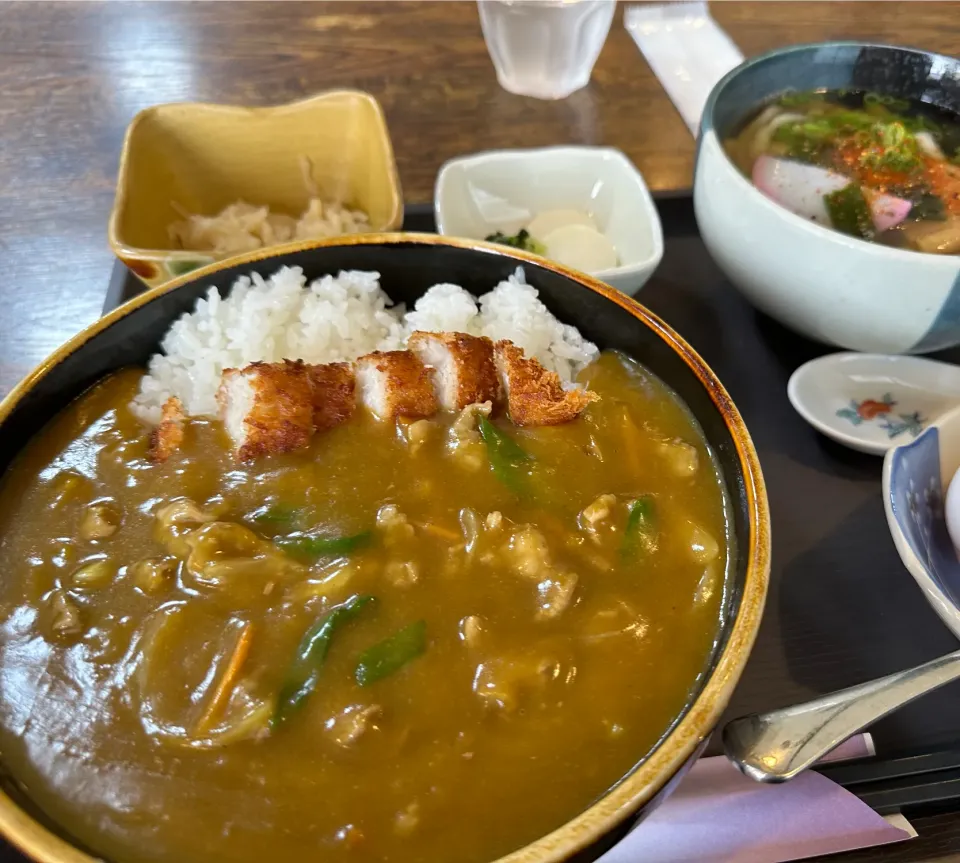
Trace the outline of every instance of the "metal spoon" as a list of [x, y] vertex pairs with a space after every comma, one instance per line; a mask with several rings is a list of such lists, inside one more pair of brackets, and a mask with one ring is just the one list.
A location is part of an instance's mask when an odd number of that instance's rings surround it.
[[757, 781], [775, 783], [789, 780], [821, 758], [845, 739], [911, 701], [960, 677], [960, 651], [956, 651], [916, 667], [825, 696], [803, 704], [761, 714], [753, 714], [730, 721], [723, 729], [723, 741], [726, 755], [744, 774]]

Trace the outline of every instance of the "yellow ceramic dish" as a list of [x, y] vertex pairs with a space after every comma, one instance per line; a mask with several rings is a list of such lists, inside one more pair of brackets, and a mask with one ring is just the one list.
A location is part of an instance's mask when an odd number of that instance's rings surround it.
[[156, 105], [139, 113], [128, 127], [121, 154], [116, 196], [107, 231], [110, 244], [117, 256], [151, 287], [223, 256], [173, 249], [167, 227], [182, 218], [174, 204], [192, 213], [212, 215], [239, 200], [296, 216], [305, 209], [308, 199], [301, 168], [302, 156], [311, 159], [313, 176], [323, 200], [335, 201], [367, 212], [373, 231], [398, 229], [403, 219], [402, 196], [391, 142], [380, 105], [371, 95], [357, 91], [332, 91], [286, 105], [252, 108], [196, 103]]

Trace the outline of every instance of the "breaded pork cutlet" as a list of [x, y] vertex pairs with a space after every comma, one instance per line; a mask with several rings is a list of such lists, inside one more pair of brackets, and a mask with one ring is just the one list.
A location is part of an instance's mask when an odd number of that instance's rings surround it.
[[433, 415], [438, 409], [431, 373], [412, 351], [373, 352], [361, 357], [355, 363], [356, 382], [360, 399], [379, 419], [401, 417], [421, 418]]
[[185, 416], [181, 401], [175, 396], [170, 396], [162, 406], [161, 421], [151, 434], [149, 456], [151, 460], [158, 463], [166, 461], [172, 453], [178, 449], [183, 442]]
[[308, 365], [307, 370], [312, 388], [313, 424], [316, 431], [327, 430], [345, 421], [351, 417], [356, 407], [355, 376], [352, 363], [331, 363], [318, 365]]
[[313, 432], [314, 423], [313, 390], [307, 368], [303, 362], [286, 360], [279, 363], [256, 362], [242, 369], [228, 369], [223, 372], [217, 398], [225, 428], [234, 442], [236, 459], [243, 461], [266, 454], [287, 452], [306, 446]]
[[494, 347], [495, 362], [506, 399], [508, 413], [512, 422], [519, 426], [537, 426], [561, 424], [573, 420], [591, 403], [600, 398], [593, 391], [579, 389], [565, 390], [557, 374], [546, 369], [535, 359], [525, 357], [523, 350], [508, 340], [497, 341]]
[[433, 368], [433, 382], [440, 408], [444, 410], [461, 410], [471, 404], [489, 401], [498, 402], [500, 389], [493, 353], [493, 343], [490, 339], [456, 332], [430, 332], [416, 331], [408, 338], [408, 346], [424, 364]]

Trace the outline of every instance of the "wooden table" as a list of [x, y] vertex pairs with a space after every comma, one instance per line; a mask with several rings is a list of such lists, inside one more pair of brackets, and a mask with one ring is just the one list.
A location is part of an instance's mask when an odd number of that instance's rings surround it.
[[[100, 312], [113, 260], [106, 243], [106, 222], [112, 203], [117, 161], [124, 129], [136, 112], [160, 101], [197, 100], [249, 104], [281, 103], [328, 88], [357, 87], [374, 93], [386, 110], [407, 201], [429, 201], [438, 166], [455, 155], [489, 148], [563, 143], [606, 144], [620, 148], [637, 163], [653, 190], [683, 189], [690, 185], [694, 149], [691, 136], [622, 26], [618, 15], [588, 88], [561, 102], [541, 102], [509, 95], [498, 87], [481, 36], [475, 4], [466, 2], [392, 3], [5, 3], [0, 16], [0, 209], [5, 216], [0, 241], [5, 277], [0, 284], [0, 397], [61, 341], [95, 319]], [[732, 3], [715, 3], [712, 12], [747, 56], [790, 43], [846, 38], [910, 44], [950, 54], [960, 47], [960, 5], [947, 3]], [[960, 861], [960, 815], [947, 814], [914, 819], [921, 838], [890, 849], [866, 851], [831, 859], [847, 861]]]

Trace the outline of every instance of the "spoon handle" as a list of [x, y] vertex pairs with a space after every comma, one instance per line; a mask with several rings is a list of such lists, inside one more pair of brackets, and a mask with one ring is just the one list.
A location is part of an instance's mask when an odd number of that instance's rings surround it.
[[723, 739], [726, 756], [745, 774], [756, 781], [776, 783], [789, 780], [818, 760], [846, 738], [909, 702], [960, 677], [960, 650], [915, 667], [798, 705], [761, 714], [753, 714], [733, 720], [724, 727]]

